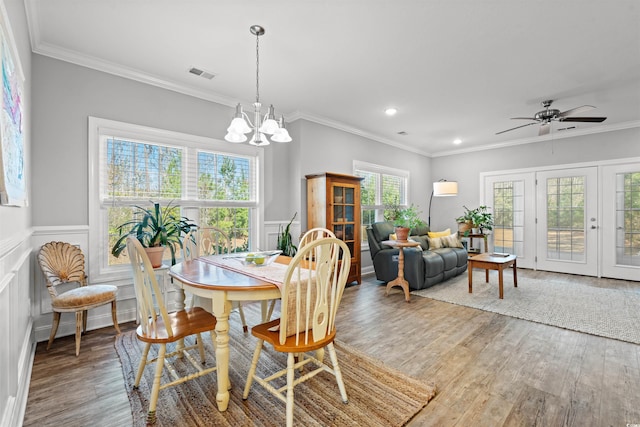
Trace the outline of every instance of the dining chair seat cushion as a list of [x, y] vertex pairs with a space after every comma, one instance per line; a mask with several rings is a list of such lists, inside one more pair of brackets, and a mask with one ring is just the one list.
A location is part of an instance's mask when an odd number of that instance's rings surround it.
[[168, 313], [168, 320], [170, 324], [173, 335], [170, 336], [161, 316], [156, 317], [155, 328], [150, 318], [147, 334], [144, 332], [142, 325], [138, 326], [136, 333], [139, 339], [144, 342], [155, 343], [165, 343], [174, 342], [193, 334], [202, 333], [214, 330], [216, 326], [216, 317], [199, 306], [187, 309]]
[[65, 310], [74, 311], [85, 308], [89, 308], [107, 303], [116, 299], [117, 287], [110, 285], [89, 285], [72, 289], [63, 293], [52, 299], [52, 307], [57, 310]]
[[271, 344], [278, 352], [298, 352], [303, 353], [316, 350], [324, 347], [329, 343], [334, 341], [336, 333], [335, 329], [329, 332], [323, 339], [316, 341], [311, 337], [312, 331], [309, 331], [309, 340], [305, 345], [306, 337], [306, 332], [300, 333], [297, 339], [295, 334], [288, 336], [285, 342], [281, 344], [279, 337], [279, 327], [281, 319], [277, 319], [255, 326], [251, 329], [252, 335]]

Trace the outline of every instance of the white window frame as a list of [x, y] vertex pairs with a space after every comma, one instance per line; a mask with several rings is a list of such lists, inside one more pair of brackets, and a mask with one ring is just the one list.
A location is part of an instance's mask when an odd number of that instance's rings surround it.
[[[353, 165], [353, 174], [356, 175], [358, 170], [379, 175], [390, 175], [398, 177], [404, 181], [404, 200], [406, 202], [399, 205], [405, 207], [411, 205], [409, 198], [410, 172], [404, 170], [366, 162], [354, 160]], [[367, 210], [376, 210], [376, 222], [384, 220], [383, 214], [385, 206], [382, 202], [382, 179], [378, 179], [378, 188], [376, 188], [376, 198], [375, 205], [365, 205], [361, 202], [361, 218], [364, 218], [362, 211]], [[366, 236], [362, 232], [361, 241], [362, 249], [368, 249], [368, 243], [365, 239]]]
[[[263, 234], [260, 228], [264, 217], [264, 208], [262, 203], [264, 191], [263, 176], [264, 149], [247, 145], [233, 144], [220, 140], [89, 116], [88, 121], [89, 207], [89, 246], [88, 269], [90, 280], [94, 283], [107, 282], [131, 276], [129, 265], [119, 266], [108, 266], [103, 242], [108, 233], [106, 216], [104, 207], [107, 203], [100, 184], [101, 163], [101, 139], [107, 136], [168, 146], [181, 147], [185, 149], [182, 161], [183, 191], [182, 199], [175, 201], [181, 208], [183, 214], [197, 223], [200, 207], [230, 206], [249, 208], [256, 214], [251, 216], [249, 227], [250, 231], [250, 240], [256, 247], [260, 246], [259, 238]], [[194, 169], [197, 164], [197, 151], [203, 151], [250, 157], [255, 168], [254, 200], [248, 201], [215, 202], [198, 200], [196, 192], [186, 187], [189, 177], [195, 177]], [[144, 200], [139, 203], [149, 202]]]

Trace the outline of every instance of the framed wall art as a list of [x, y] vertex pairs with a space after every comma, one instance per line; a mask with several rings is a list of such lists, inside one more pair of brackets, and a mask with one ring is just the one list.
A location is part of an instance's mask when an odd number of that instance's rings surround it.
[[25, 159], [25, 139], [23, 118], [24, 106], [23, 90], [24, 86], [24, 76], [11, 33], [3, 12], [0, 24], [0, 59], [1, 81], [0, 118], [0, 204], [16, 206], [27, 206]]

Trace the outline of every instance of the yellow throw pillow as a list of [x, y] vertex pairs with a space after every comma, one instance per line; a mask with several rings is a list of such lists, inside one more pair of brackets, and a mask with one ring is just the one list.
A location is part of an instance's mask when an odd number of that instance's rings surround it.
[[391, 233], [389, 236], [389, 240], [397, 240], [397, 236], [396, 233]]
[[447, 236], [451, 235], [451, 231], [450, 228], [446, 229], [446, 230], [438, 232], [428, 232], [428, 237], [431, 238], [435, 238]]

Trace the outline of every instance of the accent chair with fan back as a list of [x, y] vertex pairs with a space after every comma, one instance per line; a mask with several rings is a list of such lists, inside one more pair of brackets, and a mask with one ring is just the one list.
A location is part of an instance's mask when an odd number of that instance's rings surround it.
[[[79, 356], [81, 337], [81, 333], [86, 333], [88, 310], [107, 304], [111, 304], [111, 311], [114, 327], [119, 335], [121, 331], [118, 324], [116, 310], [116, 298], [118, 287], [110, 285], [88, 285], [85, 270], [85, 259], [82, 250], [77, 246], [64, 242], [53, 241], [42, 246], [37, 257], [40, 266], [45, 278], [47, 288], [51, 298], [51, 305], [53, 312], [53, 323], [47, 346], [48, 351], [54, 339], [60, 322], [61, 313], [75, 313], [75, 326], [76, 356]], [[57, 287], [69, 283], [79, 283], [78, 287], [59, 293]]]

